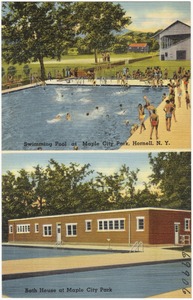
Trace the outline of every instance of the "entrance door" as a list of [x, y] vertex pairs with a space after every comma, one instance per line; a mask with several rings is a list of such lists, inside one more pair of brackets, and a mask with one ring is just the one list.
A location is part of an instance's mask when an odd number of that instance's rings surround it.
[[61, 224], [57, 224], [56, 229], [56, 235], [57, 243], [61, 243]]
[[186, 60], [186, 51], [184, 50], [179, 50], [177, 51], [176, 52], [176, 59], [179, 60]]
[[180, 223], [174, 223], [174, 242], [175, 244], [179, 244], [179, 237], [180, 227]]

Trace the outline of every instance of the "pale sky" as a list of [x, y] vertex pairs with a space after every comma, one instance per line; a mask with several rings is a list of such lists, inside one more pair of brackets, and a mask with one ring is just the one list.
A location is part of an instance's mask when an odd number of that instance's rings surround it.
[[25, 152], [21, 151], [21, 152], [12, 153], [12, 152], [2, 154], [2, 173], [5, 174], [8, 170], [13, 172], [15, 174], [23, 168], [27, 171], [34, 171], [33, 166], [37, 166], [38, 164], [42, 167], [46, 167], [48, 164], [51, 158], [55, 160], [60, 163], [68, 165], [72, 162], [82, 165], [90, 163], [91, 166], [89, 170], [93, 170], [97, 172], [101, 172], [104, 174], [109, 175], [113, 174], [119, 170], [122, 165], [128, 166], [130, 170], [135, 171], [140, 168], [140, 172], [138, 174], [138, 188], [142, 187], [144, 182], [148, 182], [148, 177], [151, 173], [148, 156], [147, 152], [141, 153], [139, 152], [135, 153], [131, 152], [127, 153], [122, 153], [114, 151], [98, 152], [65, 152], [61, 153], [51, 152]]
[[191, 25], [191, 1], [121, 1], [115, 3], [120, 3], [121, 5], [127, 13], [127, 15], [131, 17], [132, 23], [127, 29], [147, 32], [146, 31], [154, 32], [160, 29], [164, 29], [170, 25], [174, 22], [178, 20], [188, 25]]

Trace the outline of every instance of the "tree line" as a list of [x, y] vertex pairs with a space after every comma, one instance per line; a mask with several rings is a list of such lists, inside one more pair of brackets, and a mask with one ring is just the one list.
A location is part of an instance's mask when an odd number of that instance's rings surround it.
[[[94, 172], [89, 164], [82, 165], [71, 162], [68, 166], [51, 159], [45, 169], [39, 165], [33, 167], [33, 171], [29, 172], [24, 169], [19, 170], [18, 175], [8, 171], [2, 177], [2, 209], [3, 231], [3, 239], [7, 240], [7, 221], [11, 219], [51, 215], [85, 212], [124, 209], [143, 207], [160, 207], [180, 209], [191, 209], [191, 156], [189, 152], [175, 153], [170, 153], [160, 153], [156, 156], [149, 154], [149, 162], [151, 166], [152, 173], [147, 184], [145, 181], [143, 189], [137, 190], [137, 185], [139, 169], [135, 170], [131, 170], [128, 166], [122, 165], [118, 171], [111, 175], [105, 175], [100, 172]], [[151, 188], [157, 186], [157, 190]]]
[[62, 56], [67, 53], [69, 48], [73, 47], [77, 47], [81, 53], [94, 53], [95, 63], [98, 63], [98, 52], [104, 52], [110, 49], [115, 52], [122, 52], [127, 51], [128, 42], [137, 42], [142, 39], [147, 39], [152, 49], [157, 50], [158, 43], [155, 46], [155, 40], [150, 38], [150, 34], [136, 33], [131, 32], [125, 35], [118, 35], [123, 29], [128, 27], [132, 22], [131, 17], [127, 17], [125, 12], [121, 5], [111, 2], [52, 2], [3, 2], [2, 7], [2, 56], [4, 61], [9, 64], [23, 64], [39, 61], [42, 81], [46, 78], [44, 62], [44, 58], [56, 59], [60, 60]]

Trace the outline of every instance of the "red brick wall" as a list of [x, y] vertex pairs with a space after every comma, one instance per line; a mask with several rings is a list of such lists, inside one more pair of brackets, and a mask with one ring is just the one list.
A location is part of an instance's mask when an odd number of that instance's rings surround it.
[[[97, 243], [95, 244], [104, 243], [102, 244], [108, 243], [107, 239], [110, 239], [112, 244], [133, 244], [137, 241], [141, 241], [145, 244], [174, 244], [174, 222], [181, 222], [180, 230], [180, 234], [191, 234], [184, 231], [184, 218], [190, 218], [191, 213], [185, 212], [157, 210], [144, 210], [113, 212], [84, 214], [80, 215], [72, 215], [48, 217], [10, 221], [9, 224], [13, 224], [13, 233], [9, 235], [9, 241], [28, 242], [36, 242], [55, 243], [57, 238], [56, 233], [56, 229], [57, 223], [61, 223], [61, 229], [62, 241], [65, 243]], [[125, 218], [125, 231], [97, 231], [97, 219], [112, 219], [116, 219]], [[72, 236], [70, 237], [66, 236], [66, 223], [77, 223], [77, 236]], [[30, 224], [30, 233], [16, 233], [16, 224]], [[144, 217], [145, 224], [144, 231], [136, 231], [136, 217]], [[43, 225], [48, 225], [52, 223], [52, 236], [43, 237]], [[92, 220], [92, 232], [85, 232], [85, 220]], [[35, 223], [39, 223], [39, 232], [35, 234]]]
[[154, 211], [150, 210], [150, 233], [149, 231], [150, 244], [173, 244], [175, 243], [174, 238], [174, 223], [180, 223], [180, 235], [190, 234], [190, 232], [185, 231], [184, 228], [184, 222], [185, 218], [191, 218], [191, 214], [190, 212], [186, 212], [170, 211]]

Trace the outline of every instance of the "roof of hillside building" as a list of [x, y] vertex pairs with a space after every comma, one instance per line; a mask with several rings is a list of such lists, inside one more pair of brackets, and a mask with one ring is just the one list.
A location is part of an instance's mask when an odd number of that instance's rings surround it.
[[180, 23], [190, 28], [190, 26], [178, 20], [176, 21], [167, 27], [165, 29], [161, 30], [152, 37], [154, 37], [159, 36], [161, 33], [174, 26], [178, 23]]
[[137, 47], [135, 48], [140, 47], [146, 47], [147, 45], [147, 43], [133, 43], [128, 45], [130, 46], [128, 47], [132, 47], [134, 48]]

